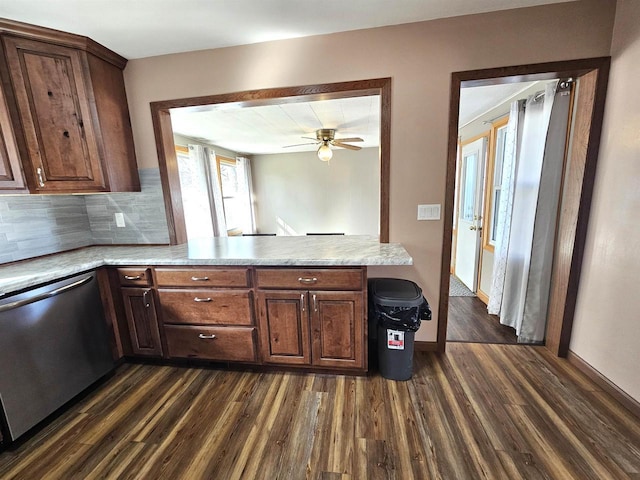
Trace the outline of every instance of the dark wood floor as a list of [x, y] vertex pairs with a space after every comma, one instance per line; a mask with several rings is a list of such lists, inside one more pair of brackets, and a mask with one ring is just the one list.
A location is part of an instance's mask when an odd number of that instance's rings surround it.
[[486, 305], [476, 297], [449, 297], [449, 305], [447, 327], [447, 341], [458, 342], [517, 344], [517, 338], [513, 328], [500, 324], [499, 317], [487, 313]]
[[99, 478], [190, 479], [470, 479], [640, 479], [640, 422], [564, 360], [555, 359], [541, 347], [454, 343], [444, 355], [416, 351], [413, 379], [405, 383], [385, 380], [378, 376], [362, 377], [285, 373], [257, 373], [142, 365], [123, 365], [113, 378], [14, 451], [0, 453], [0, 479], [95, 479]]

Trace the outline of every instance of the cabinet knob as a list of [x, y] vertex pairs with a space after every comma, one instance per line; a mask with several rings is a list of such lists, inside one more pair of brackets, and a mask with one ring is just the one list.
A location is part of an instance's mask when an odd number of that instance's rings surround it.
[[47, 94], [49, 97], [52, 97], [53, 95], [52, 91], [48, 91]]
[[70, 135], [68, 131], [64, 131], [63, 134], [67, 139], [68, 137], [69, 139]]

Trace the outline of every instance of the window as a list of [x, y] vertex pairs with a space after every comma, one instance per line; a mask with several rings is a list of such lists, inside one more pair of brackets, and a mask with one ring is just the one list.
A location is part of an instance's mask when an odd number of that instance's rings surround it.
[[226, 157], [216, 156], [217, 166], [222, 192], [226, 224], [228, 231], [241, 230], [243, 223], [243, 210], [240, 198], [238, 196], [238, 184], [236, 160]]
[[490, 144], [489, 151], [491, 152], [490, 167], [490, 171], [487, 180], [489, 188], [487, 190], [488, 195], [485, 216], [488, 220], [486, 224], [487, 229], [484, 243], [484, 247], [489, 250], [493, 250], [497, 235], [497, 229], [499, 222], [499, 214], [500, 198], [502, 187], [501, 183], [502, 181], [507, 129], [508, 117], [493, 123], [490, 138]]

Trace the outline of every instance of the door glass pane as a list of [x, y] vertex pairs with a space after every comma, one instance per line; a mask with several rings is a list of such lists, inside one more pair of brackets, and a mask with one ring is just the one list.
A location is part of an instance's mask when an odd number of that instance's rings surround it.
[[473, 221], [475, 206], [477, 166], [477, 153], [475, 153], [463, 156], [463, 179], [462, 184], [460, 218], [465, 221], [469, 222]]

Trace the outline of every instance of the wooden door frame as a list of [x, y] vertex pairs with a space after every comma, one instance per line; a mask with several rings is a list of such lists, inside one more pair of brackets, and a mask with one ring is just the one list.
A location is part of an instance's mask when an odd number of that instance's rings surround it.
[[170, 110], [174, 108], [192, 107], [194, 111], [201, 111], [213, 105], [231, 103], [241, 107], [261, 106], [376, 95], [380, 96], [380, 166], [379, 241], [383, 243], [389, 243], [389, 216], [391, 109], [391, 77], [344, 82], [254, 90], [151, 102], [150, 106], [153, 126], [170, 241], [171, 245], [186, 243], [187, 239], [178, 168], [171, 121]]
[[496, 68], [452, 73], [450, 100], [449, 126], [441, 274], [438, 318], [437, 351], [445, 352], [446, 344], [453, 213], [456, 171], [456, 156], [458, 137], [458, 122], [461, 87], [467, 87], [572, 77], [578, 81], [568, 167], [565, 173], [564, 193], [559, 217], [554, 258], [545, 345], [555, 356], [566, 357], [569, 348], [585, 244], [603, 120], [610, 63], [610, 57], [594, 58]]

